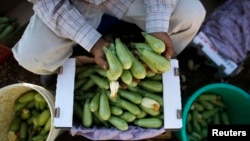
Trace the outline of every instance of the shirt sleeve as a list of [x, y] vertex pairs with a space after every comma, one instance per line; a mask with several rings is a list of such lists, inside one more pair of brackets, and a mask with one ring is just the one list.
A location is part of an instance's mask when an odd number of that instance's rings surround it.
[[92, 50], [91, 49], [97, 41], [101, 36], [101, 34], [100, 33], [96, 31], [96, 29], [92, 27], [73, 5], [67, 0], [30, 0], [34, 5], [33, 7], [34, 11], [43, 22], [57, 35], [64, 38], [70, 39], [74, 41], [80, 45], [88, 51]]
[[169, 22], [171, 15], [173, 12], [179, 0], [145, 0], [146, 12], [146, 30], [148, 33], [157, 32], [168, 32], [169, 24]]

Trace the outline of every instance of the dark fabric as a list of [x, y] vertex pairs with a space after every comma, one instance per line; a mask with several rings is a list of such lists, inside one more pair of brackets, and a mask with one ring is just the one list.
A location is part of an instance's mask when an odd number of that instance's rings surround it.
[[98, 27], [97, 30], [97, 31], [103, 35], [110, 33], [112, 30], [118, 27], [119, 27], [119, 25], [125, 24], [127, 23], [123, 21], [118, 19], [118, 18], [111, 16], [107, 14], [104, 14], [102, 17], [101, 22]]
[[[111, 33], [120, 26], [124, 24], [126, 24], [126, 22], [122, 21], [115, 17], [105, 14], [102, 17], [101, 21], [97, 29], [97, 31], [103, 35], [109, 34]], [[73, 55], [71, 56], [76, 56], [83, 55], [92, 56], [89, 53], [80, 46], [78, 45], [76, 45], [73, 49]]]
[[[137, 41], [143, 41], [144, 39], [141, 35], [141, 31], [142, 31], [139, 27], [134, 24], [126, 22], [127, 21], [119, 20], [118, 18], [105, 14], [102, 17], [101, 21], [97, 29], [97, 31], [103, 35], [104, 36], [109, 35], [113, 35], [110, 37], [114, 39], [116, 37], [121, 38], [126, 44], [126, 42]], [[90, 54], [80, 46], [78, 45], [76, 45], [73, 49], [73, 53], [71, 57], [82, 55], [92, 56]]]

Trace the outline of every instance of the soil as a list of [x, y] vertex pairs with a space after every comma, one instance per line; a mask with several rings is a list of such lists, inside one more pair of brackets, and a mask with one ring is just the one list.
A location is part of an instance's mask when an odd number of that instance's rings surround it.
[[[195, 91], [204, 86], [213, 83], [227, 83], [235, 85], [249, 93], [250, 89], [249, 85], [250, 83], [250, 59], [246, 59], [246, 61], [240, 66], [244, 69], [234, 75], [223, 77], [215, 77], [218, 72], [218, 67], [213, 66], [209, 60], [205, 57], [199, 54], [196, 48], [190, 45], [176, 58], [179, 60], [179, 71], [181, 86], [181, 93], [182, 99], [186, 98], [195, 92]], [[9, 85], [20, 82], [25, 82], [34, 84], [41, 85], [40, 80], [40, 76], [32, 73], [26, 70], [19, 65], [18, 64], [13, 57], [8, 59], [2, 64], [0, 64], [0, 88]], [[124, 42], [128, 41], [132, 38], [133, 41], [141, 40], [139, 35], [133, 34], [123, 34], [123, 36], [116, 35], [114, 36], [121, 37]], [[76, 137], [73, 139], [69, 136], [70, 140], [82, 140], [83, 137]], [[169, 137], [166, 139], [173, 140], [177, 140], [174, 136]], [[139, 31], [136, 29], [130, 28], [129, 32], [130, 31]], [[48, 89], [53, 89], [56, 87], [52, 86], [53, 87], [44, 87]], [[112, 39], [114, 34], [111, 36], [105, 36], [108, 38]], [[193, 62], [193, 67], [190, 67], [190, 62]], [[67, 136], [63, 139], [66, 140]]]

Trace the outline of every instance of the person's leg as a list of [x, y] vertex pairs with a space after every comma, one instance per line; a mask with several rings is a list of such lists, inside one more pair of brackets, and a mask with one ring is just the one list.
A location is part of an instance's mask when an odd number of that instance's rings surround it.
[[36, 74], [46, 75], [55, 73], [56, 70], [69, 58], [72, 53], [72, 47], [75, 43], [73, 41], [57, 37], [49, 28], [48, 29], [36, 15], [33, 15], [30, 20], [30, 21], [21, 38], [13, 48], [12, 50], [15, 58], [18, 61], [19, 65], [28, 70]]
[[[22, 67], [36, 74], [46, 75], [55, 73], [56, 70], [70, 57], [74, 57], [82, 55], [90, 55], [84, 48], [76, 44], [74, 41], [59, 37], [55, 34], [35, 15], [33, 15], [21, 38], [12, 49], [15, 58]], [[107, 26], [111, 26], [112, 26], [121, 22], [113, 17], [107, 16], [102, 17], [103, 14], [104, 13], [97, 9], [93, 10], [93, 6], [84, 4], [79, 1], [75, 1], [74, 5], [78, 8], [80, 13], [85, 17], [88, 22], [102, 34], [107, 32], [107, 30], [111, 28]], [[80, 6], [84, 6], [86, 7], [80, 10]], [[77, 52], [73, 55], [73, 50]], [[100, 23], [102, 19], [102, 23]]]
[[175, 55], [177, 55], [181, 53], [187, 46], [192, 40], [200, 28], [201, 25], [205, 18], [206, 12], [203, 6], [199, 0], [180, 0], [177, 6], [175, 11], [174, 11], [172, 16], [171, 16], [169, 28], [169, 34], [173, 42], [173, 44], [175, 48]]
[[[206, 12], [204, 8], [199, 0], [179, 0], [179, 2], [177, 6], [170, 19], [170, 22], [169, 29], [168, 33], [173, 42], [173, 44], [175, 51], [175, 56], [181, 53], [184, 49], [191, 41], [195, 35], [198, 31], [205, 17]], [[142, 0], [136, 0], [130, 8], [123, 19], [124, 20], [128, 22], [134, 23], [143, 30], [145, 30], [145, 14], [146, 14], [144, 6], [144, 1]]]

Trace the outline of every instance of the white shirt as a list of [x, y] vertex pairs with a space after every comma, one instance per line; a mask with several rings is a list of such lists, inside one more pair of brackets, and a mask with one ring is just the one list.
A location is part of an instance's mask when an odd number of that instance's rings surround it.
[[[81, 9], [88, 8], [86, 7], [90, 5], [97, 6], [101, 6], [106, 8], [117, 18], [121, 19], [127, 11], [134, 0], [70, 0], [72, 1], [66, 0], [27, 0], [33, 3], [33, 10], [46, 25], [56, 34], [61, 37], [70, 39], [74, 41], [80, 45], [89, 52], [94, 45], [101, 36], [96, 30], [93, 26], [88, 23], [86, 18], [81, 15]], [[171, 14], [175, 8], [179, 0], [144, 0], [146, 11], [146, 32], [168, 32], [169, 21]]]

